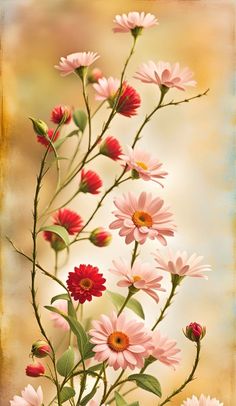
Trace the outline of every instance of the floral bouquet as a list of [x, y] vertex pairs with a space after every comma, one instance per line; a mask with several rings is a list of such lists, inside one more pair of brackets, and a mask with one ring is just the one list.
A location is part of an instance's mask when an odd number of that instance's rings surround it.
[[[130, 37], [132, 45], [119, 77], [105, 76], [98, 67], [92, 67], [100, 56], [95, 52], [76, 52], [61, 58], [55, 68], [64, 76], [73, 74], [80, 83], [84, 102], [84, 109], [77, 109], [64, 105], [58, 105], [51, 111], [51, 120], [56, 126], [50, 129], [43, 120], [30, 118], [37, 140], [42, 146], [42, 158], [38, 172], [33, 205], [32, 254], [26, 254], [12, 244], [17, 252], [31, 262], [31, 293], [34, 316], [41, 338], [33, 340], [31, 352], [32, 361], [25, 367], [26, 375], [31, 378], [44, 377], [55, 391], [51, 399], [42, 388], [29, 384], [22, 391], [21, 396], [15, 395], [10, 402], [10, 406], [48, 406], [52, 405], [93, 406], [103, 405], [130, 406], [142, 406], [138, 400], [131, 403], [127, 402], [127, 393], [138, 390], [151, 392], [157, 405], [162, 406], [171, 402], [194, 379], [199, 360], [202, 340], [206, 333], [206, 327], [192, 321], [183, 330], [184, 335], [196, 346], [196, 353], [192, 368], [183, 383], [164, 398], [162, 392], [161, 377], [149, 373], [149, 366], [161, 363], [175, 370], [180, 361], [180, 351], [175, 340], [162, 334], [161, 323], [176, 293], [186, 277], [207, 279], [206, 273], [212, 269], [197, 254], [184, 251], [174, 251], [166, 247], [174, 237], [177, 229], [172, 213], [161, 195], [167, 173], [163, 164], [151, 150], [151, 146], [146, 150], [138, 145], [144, 128], [159, 110], [189, 102], [207, 94], [208, 90], [191, 97], [176, 99], [169, 98], [173, 88], [179, 90], [179, 94], [197, 84], [189, 68], [167, 62], [150, 60], [141, 64], [132, 75], [144, 84], [151, 84], [156, 100], [154, 108], [143, 117], [130, 145], [123, 147], [117, 138], [107, 134], [115, 117], [125, 121], [138, 114], [141, 103], [140, 95], [128, 82], [125, 74], [140, 37], [146, 29], [153, 28], [158, 24], [157, 18], [149, 13], [130, 12], [115, 17], [113, 31]], [[67, 269], [71, 246], [85, 239], [91, 245], [105, 249], [112, 241], [111, 229], [115, 231], [131, 249], [129, 258], [122, 254], [113, 260], [109, 268], [103, 273], [90, 259], [85, 263], [79, 263], [79, 258], [73, 269]], [[62, 352], [55, 347], [54, 338], [46, 330], [41, 318], [37, 294], [37, 273], [52, 280], [58, 288], [58, 292], [45, 307], [56, 327], [63, 330], [68, 342]], [[90, 162], [101, 156], [114, 161], [114, 179], [106, 190], [102, 192], [103, 180], [96, 171], [90, 169]], [[107, 207], [114, 215], [113, 221], [104, 228], [99, 226], [89, 231], [91, 221], [96, 221], [96, 216], [102, 204], [106, 204], [106, 198], [115, 188], [117, 193], [113, 208]], [[80, 194], [90, 195], [97, 201], [94, 209], [88, 218], [70, 209], [69, 204]], [[111, 304], [110, 308], [96, 320], [87, 319], [84, 311], [91, 301], [102, 301], [104, 294]], [[37, 252], [38, 239], [45, 238], [45, 249], [51, 249], [54, 254], [54, 272], [43, 267]], [[55, 173], [55, 181], [50, 198], [44, 208], [39, 203], [43, 181], [49, 172]], [[185, 400], [181, 406], [223, 406], [219, 400], [201, 394]], [[155, 310], [155, 322], [151, 326], [145, 318], [148, 311], [140, 301], [140, 291], [149, 296]], [[132, 192], [122, 193], [122, 184], [128, 182], [132, 188], [133, 182], [140, 182], [141, 192], [137, 194]], [[151, 240], [156, 241], [156, 250], [146, 259], [142, 248]], [[94, 116], [98, 119], [100, 111], [105, 105], [108, 109], [106, 121], [94, 126]], [[72, 138], [78, 142], [70, 157], [65, 157], [64, 144], [70, 143]], [[147, 182], [156, 182], [155, 196], [144, 189]], [[117, 287], [115, 291], [109, 289], [109, 278], [112, 273], [117, 279]], [[60, 277], [60, 256], [65, 259], [63, 267], [68, 272], [65, 279]], [[162, 282], [165, 273], [169, 275], [171, 287], [167, 292]], [[93, 111], [90, 101], [91, 93], [98, 102], [97, 108]], [[159, 295], [166, 295], [164, 307], [158, 306]], [[63, 203], [58, 206], [57, 201], [59, 195]], [[68, 185], [73, 186], [73, 192], [68, 191]]]

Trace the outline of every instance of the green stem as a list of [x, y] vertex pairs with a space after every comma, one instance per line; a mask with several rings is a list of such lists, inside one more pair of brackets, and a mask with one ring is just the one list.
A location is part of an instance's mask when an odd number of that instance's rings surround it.
[[131, 263], [131, 267], [132, 267], [138, 255], [137, 252], [139, 243], [136, 241], [135, 240], [135, 244], [132, 256]]
[[119, 311], [117, 315], [118, 318], [119, 316], [122, 312], [126, 306], [130, 299], [134, 294], [130, 289], [128, 293], [128, 294], [124, 302]]
[[101, 108], [104, 104], [105, 104], [106, 100], [103, 100], [100, 104], [94, 111], [91, 116], [92, 119]]
[[92, 131], [91, 124], [91, 115], [90, 108], [88, 100], [88, 97], [86, 89], [86, 78], [84, 74], [83, 75], [82, 82], [82, 86], [83, 96], [86, 108], [88, 119], [89, 134], [88, 141], [88, 150], [90, 150], [91, 144]]
[[58, 267], [58, 251], [55, 250], [55, 262], [54, 271], [55, 277], [57, 277]]
[[172, 298], [174, 297], [176, 288], [179, 285], [177, 285], [172, 282], [172, 288], [168, 298], [165, 304], [165, 305], [161, 311], [160, 315], [156, 322], [155, 323], [152, 328], [152, 331], [155, 330], [155, 329], [160, 322], [162, 321], [165, 316], [166, 311], [171, 304]]
[[186, 386], [189, 383], [194, 379], [194, 374], [197, 368], [199, 362], [200, 350], [201, 348], [200, 341], [196, 343], [196, 355], [193, 367], [190, 374], [183, 384], [178, 388], [171, 393], [166, 399], [159, 404], [159, 406], [162, 406], [172, 400], [172, 398], [182, 391]]
[[114, 389], [116, 387], [121, 384], [120, 380], [123, 375], [125, 371], [123, 369], [121, 372], [114, 383], [107, 392], [108, 393], [104, 392], [103, 395], [102, 399], [100, 405], [100, 406], [104, 403]]

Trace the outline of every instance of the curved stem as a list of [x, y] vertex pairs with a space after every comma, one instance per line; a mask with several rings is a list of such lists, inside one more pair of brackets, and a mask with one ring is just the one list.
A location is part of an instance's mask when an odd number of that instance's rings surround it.
[[136, 241], [135, 240], [135, 244], [132, 256], [131, 263], [131, 267], [132, 267], [138, 255], [137, 252], [139, 243]]
[[83, 96], [86, 108], [88, 119], [89, 134], [88, 139], [88, 150], [90, 150], [91, 144], [92, 131], [91, 124], [91, 115], [90, 108], [88, 100], [88, 97], [86, 89], [86, 78], [84, 74], [83, 73], [82, 84], [82, 88]]
[[118, 313], [117, 316], [118, 318], [119, 316], [122, 312], [126, 306], [130, 299], [133, 295], [134, 294], [130, 289], [128, 293], [128, 294]]
[[58, 266], [58, 251], [55, 250], [55, 260], [54, 273], [57, 278]]
[[166, 399], [159, 404], [159, 406], [162, 406], [172, 400], [172, 398], [182, 391], [186, 386], [189, 383], [194, 379], [194, 374], [198, 365], [199, 361], [200, 351], [201, 347], [200, 342], [199, 340], [196, 344], [196, 355], [193, 367], [188, 377], [182, 385], [171, 393]]
[[162, 321], [165, 316], [166, 311], [171, 304], [171, 302], [175, 294], [175, 292], [177, 285], [173, 283], [172, 284], [172, 288], [168, 298], [165, 304], [165, 305], [161, 311], [160, 315], [156, 322], [155, 323], [152, 328], [152, 331], [156, 328], [158, 324]]
[[104, 403], [111, 393], [115, 388], [116, 387], [121, 384], [120, 380], [123, 375], [125, 371], [123, 369], [121, 372], [114, 383], [107, 392], [107, 394], [104, 392], [100, 405], [100, 406]]

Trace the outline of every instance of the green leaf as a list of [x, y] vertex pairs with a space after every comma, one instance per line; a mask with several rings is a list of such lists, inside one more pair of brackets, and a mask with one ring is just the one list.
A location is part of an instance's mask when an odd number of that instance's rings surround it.
[[128, 405], [129, 406], [139, 406], [139, 402], [134, 402]]
[[[145, 317], [143, 309], [141, 305], [136, 299], [132, 298], [128, 301], [128, 302], [126, 306], [128, 308], [134, 312], [140, 317], [143, 319], [145, 319]], [[118, 310], [121, 308], [126, 298], [123, 295], [113, 292], [106, 290], [107, 293]]]
[[69, 301], [70, 299], [68, 295], [69, 294], [61, 294], [57, 295], [53, 297], [52, 296], [51, 303], [52, 305], [55, 301], [60, 300], [60, 299]]
[[128, 378], [129, 381], [135, 381], [138, 387], [150, 392], [153, 393], [159, 397], [161, 397], [162, 396], [160, 384], [158, 380], [154, 377], [152, 375], [144, 374], [132, 374], [134, 375], [130, 375]]
[[82, 326], [78, 321], [55, 307], [51, 306], [45, 306], [46, 309], [61, 315], [68, 322], [73, 333], [76, 335], [79, 349], [82, 357], [83, 357], [88, 345], [88, 338], [86, 333]]
[[40, 231], [49, 231], [54, 233], [58, 235], [64, 242], [67, 247], [69, 244], [69, 236], [67, 231], [66, 228], [63, 227], [59, 225], [50, 225], [52, 226], [47, 226], [40, 228], [39, 232]]
[[96, 354], [93, 351], [94, 344], [93, 344], [88, 341], [86, 345], [85, 344], [84, 355], [84, 360], [91, 358]]
[[115, 392], [115, 396], [116, 406], [125, 406], [129, 405], [127, 403], [121, 395], [117, 392]]
[[60, 393], [60, 399], [61, 403], [63, 403], [71, 398], [76, 395], [76, 393], [74, 389], [70, 387], [63, 387]]
[[89, 368], [88, 371], [95, 372], [99, 370], [101, 370], [101, 369], [103, 365], [103, 363], [98, 363], [100, 364], [97, 364]]
[[78, 127], [83, 133], [85, 129], [87, 124], [87, 116], [83, 110], [75, 110], [73, 114], [73, 120], [77, 127]]
[[89, 400], [91, 400], [94, 396], [97, 390], [96, 386], [95, 388], [93, 388], [91, 392], [83, 398], [80, 402], [80, 406], [86, 406], [88, 404]]
[[72, 348], [70, 347], [66, 350], [57, 362], [56, 364], [57, 370], [60, 375], [64, 377], [67, 377], [72, 369], [74, 365], [74, 352]]

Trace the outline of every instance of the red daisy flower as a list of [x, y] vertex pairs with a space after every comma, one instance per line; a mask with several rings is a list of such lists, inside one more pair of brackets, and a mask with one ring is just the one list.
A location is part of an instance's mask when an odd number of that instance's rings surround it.
[[80, 182], [79, 189], [81, 192], [86, 193], [96, 194], [100, 192], [98, 189], [102, 186], [102, 181], [100, 178], [94, 171], [90, 170], [86, 171], [83, 169], [81, 172], [81, 178]]
[[100, 153], [114, 160], [118, 160], [119, 158], [122, 153], [122, 149], [120, 144], [119, 141], [115, 138], [111, 136], [109, 136], [101, 143], [100, 148]]
[[[53, 224], [58, 225], [65, 227], [69, 234], [73, 235], [77, 233], [82, 229], [83, 225], [83, 221], [80, 215], [79, 215], [75, 212], [65, 208], [66, 209], [61, 209], [56, 212], [53, 217]], [[50, 242], [52, 247], [57, 250], [65, 249], [65, 245], [63, 241], [59, 236], [52, 232], [48, 231], [44, 231], [43, 235], [44, 235], [45, 240]]]
[[68, 124], [71, 120], [72, 116], [72, 112], [70, 107], [65, 105], [57, 105], [59, 106], [55, 106], [51, 113], [51, 121], [55, 123], [56, 124], [60, 124], [63, 120], [64, 124]]
[[86, 300], [91, 301], [93, 295], [98, 297], [102, 296], [102, 291], [106, 290], [104, 284], [106, 281], [103, 276], [99, 271], [97, 267], [90, 265], [80, 264], [79, 268], [75, 267], [74, 272], [70, 272], [67, 281], [67, 285], [72, 297], [76, 300], [78, 300], [82, 305]]
[[124, 83], [122, 93], [119, 99], [116, 110], [119, 113], [125, 116], [130, 117], [137, 114], [136, 110], [140, 107], [141, 101], [141, 99], [139, 95], [133, 87]]
[[[47, 131], [47, 135], [51, 140], [52, 138], [54, 143], [58, 138], [60, 134], [60, 133], [58, 130], [54, 136], [54, 129], [50, 129]], [[49, 142], [44, 135], [37, 135], [37, 141], [46, 147], [48, 147], [49, 143]], [[51, 146], [50, 149], [52, 149]]]

